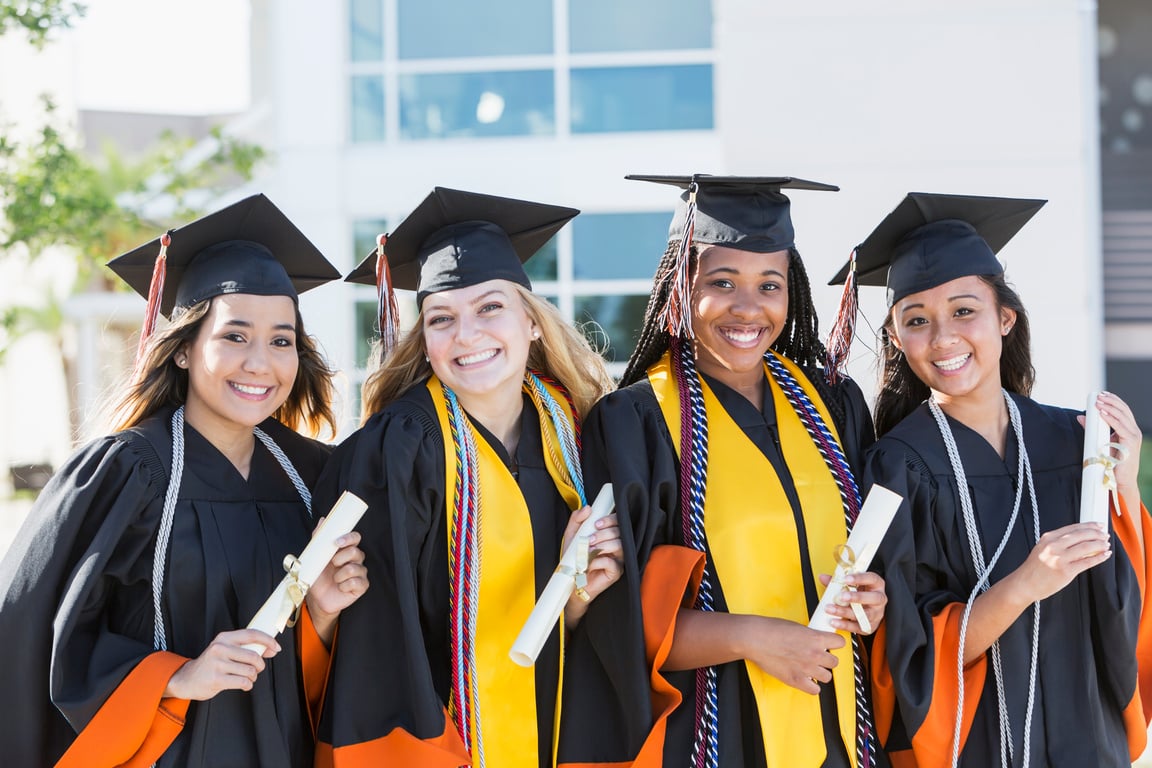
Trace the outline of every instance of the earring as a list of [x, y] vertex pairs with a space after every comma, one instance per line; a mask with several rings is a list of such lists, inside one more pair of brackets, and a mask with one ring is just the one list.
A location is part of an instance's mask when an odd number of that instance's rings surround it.
[[535, 330], [532, 334], [532, 338], [533, 340], [537, 340], [540, 338], [540, 334], [539, 330]]
[[187, 356], [182, 354], [174, 360], [177, 366], [182, 368], [187, 365]]
[[1011, 331], [1013, 326], [1009, 325], [1002, 330], [1002, 336], [1007, 336], [1010, 331]]

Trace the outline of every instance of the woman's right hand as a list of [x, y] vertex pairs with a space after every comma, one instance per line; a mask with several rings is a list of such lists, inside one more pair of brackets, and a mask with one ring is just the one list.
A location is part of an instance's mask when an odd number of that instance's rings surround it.
[[1097, 523], [1077, 523], [1044, 533], [1025, 561], [1014, 573], [1029, 604], [1046, 598], [1063, 589], [1079, 574], [1107, 560], [1111, 555], [1111, 541], [1106, 525]]
[[819, 694], [819, 684], [832, 680], [832, 669], [837, 666], [838, 660], [830, 651], [844, 646], [846, 642], [844, 637], [836, 633], [814, 630], [795, 622], [777, 618], [756, 616], [741, 640], [745, 646], [743, 656], [780, 681], [809, 694]]
[[[208, 700], [225, 690], [251, 690], [255, 680], [265, 667], [265, 658], [270, 658], [280, 652], [281, 648], [275, 639], [258, 630], [243, 629], [219, 633], [198, 657], [187, 662], [170, 679], [162, 696], [190, 700]], [[263, 655], [242, 646], [252, 643], [258, 644], [266, 649]]]

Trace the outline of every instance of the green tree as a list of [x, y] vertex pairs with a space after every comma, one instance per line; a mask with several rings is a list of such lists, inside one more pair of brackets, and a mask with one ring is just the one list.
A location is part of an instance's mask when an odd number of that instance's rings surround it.
[[34, 46], [40, 47], [45, 43], [52, 30], [63, 27], [69, 27], [74, 19], [83, 15], [86, 7], [71, 0], [0, 0], [0, 37], [12, 29], [22, 30]]

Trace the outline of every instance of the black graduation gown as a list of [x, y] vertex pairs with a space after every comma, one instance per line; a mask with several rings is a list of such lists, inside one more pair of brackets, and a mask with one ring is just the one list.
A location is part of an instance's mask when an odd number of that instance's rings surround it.
[[[895, 693], [896, 716], [886, 745], [890, 751], [908, 748], [914, 734], [919, 742], [942, 744], [950, 757], [956, 698], [943, 692], [956, 686], [955, 647], [959, 632], [943, 632], [938, 616], [949, 604], [964, 604], [976, 582], [954, 475], [934, 418], [925, 403], [879, 440], [868, 456], [865, 478], [901, 494], [905, 499], [874, 563], [885, 579], [888, 597], [884, 641], [891, 685]], [[1123, 714], [1137, 687], [1136, 644], [1141, 608], [1139, 586], [1129, 558], [1114, 537], [1112, 558], [1079, 576], [1064, 589], [1041, 602], [1038, 667], [1031, 744], [1032, 766], [1130, 766]], [[1078, 522], [1083, 432], [1072, 411], [1046, 406], [1016, 395], [1037, 496], [1041, 533]], [[1003, 535], [1014, 505], [1018, 453], [1015, 433], [1010, 431], [1004, 460], [983, 437], [955, 420], [948, 419], [965, 469], [985, 558], [991, 558]], [[1007, 702], [1017, 766], [1021, 759], [1028, 692], [1033, 610], [1029, 607], [1000, 638]], [[965, 690], [967, 701], [979, 700], [959, 764], [981, 768], [1000, 764], [996, 690], [991, 662], [987, 660], [983, 690]], [[994, 584], [1021, 565], [1036, 542], [1030, 503], [1025, 489], [1016, 526], [991, 576]], [[952, 649], [950, 664], [934, 646], [934, 634]]]
[[[0, 645], [14, 664], [0, 665], [0, 744], [6, 764], [32, 767], [53, 764], [137, 664], [153, 652], [152, 556], [167, 486], [171, 455], [170, 408], [127, 432], [98, 439], [73, 455], [43, 491], [0, 566]], [[190, 658], [198, 656], [218, 632], [243, 628], [282, 577], [283, 556], [302, 551], [313, 527], [301, 499], [275, 458], [257, 441], [247, 482], [226, 458], [190, 426], [186, 425], [184, 470], [171, 533], [164, 593], [168, 651]], [[182, 731], [156, 764], [162, 766], [311, 766], [312, 744], [293, 631], [279, 637], [283, 651], [270, 661], [250, 692], [226, 691], [208, 701], [190, 703]], [[285, 452], [305, 482], [311, 485], [321, 470], [329, 449], [270, 420], [261, 425]]]
[[[333, 749], [337, 765], [378, 765], [376, 755], [360, 763], [347, 748], [386, 737], [396, 729], [421, 740], [435, 741], [446, 733], [445, 713], [451, 690], [451, 653], [444, 444], [431, 396], [421, 383], [375, 415], [336, 449], [317, 487], [316, 500], [320, 505], [332, 503], [345, 489], [359, 495], [369, 508], [358, 527], [373, 587], [341, 614], [318, 736], [323, 752]], [[557, 563], [563, 533], [571, 513], [545, 467], [538, 414], [525, 394], [519, 443], [513, 461], [501, 443], [475, 421], [471, 423], [514, 473], [529, 510], [536, 553], [534, 578], [537, 596], [543, 591]], [[535, 666], [539, 765], [551, 766], [559, 662], [559, 637], [555, 631], [546, 643]], [[327, 764], [332, 758], [327, 754], [318, 763]], [[485, 496], [484, 504], [500, 503]]]
[[[678, 490], [679, 463], [674, 444], [650, 383], [645, 379], [606, 396], [591, 410], [584, 429], [585, 480], [589, 488], [612, 481], [616, 498], [623, 533], [632, 536], [640, 568], [645, 568], [654, 550], [664, 544], [684, 545]], [[719, 722], [719, 761], [721, 765], [765, 766], [765, 756], [755, 700], [743, 661], [718, 666]], [[804, 526], [794, 485], [778, 443], [775, 409], [770, 389], [766, 387], [761, 412], [738, 393], [706, 376], [707, 381], [723, 407], [775, 468], [797, 519], [801, 560], [811, 574]], [[663, 755], [668, 766], [687, 765], [691, 752], [695, 723], [695, 672], [685, 671], [664, 674], [684, 695], [684, 702], [669, 716]], [[854, 470], [860, 469], [864, 449], [874, 440], [872, 421], [862, 394], [855, 383], [848, 380], [834, 390], [845, 408], [844, 423], [836, 423], [847, 459]], [[834, 692], [830, 684], [821, 693], [822, 712], [829, 750], [825, 766], [848, 766], [850, 762], [839, 735]], [[628, 715], [629, 728], [618, 727], [614, 746], [605, 746], [604, 755], [633, 755], [639, 747], [636, 734], [645, 735], [654, 715], [648, 707]], [[617, 689], [647, 691], [648, 680], [645, 668], [634, 664], [632, 670], [622, 670]], [[811, 577], [804, 586], [810, 612], [815, 609], [822, 587]], [[716, 611], [726, 610], [722, 584], [715, 587]]]

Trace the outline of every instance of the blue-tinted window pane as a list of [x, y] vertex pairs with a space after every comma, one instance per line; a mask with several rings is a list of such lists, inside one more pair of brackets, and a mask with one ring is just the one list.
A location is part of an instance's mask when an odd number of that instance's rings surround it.
[[574, 278], [579, 279], [642, 279], [651, 278], [665, 248], [671, 212], [649, 213], [583, 214], [573, 221]]
[[383, 0], [349, 0], [349, 38], [350, 56], [352, 61], [379, 61], [383, 59]]
[[554, 92], [552, 71], [540, 71], [525, 71], [408, 75], [400, 78], [401, 133], [406, 138], [443, 138], [554, 134]]
[[573, 69], [571, 73], [572, 113], [572, 132], [577, 133], [711, 129], [713, 125], [712, 65], [667, 66]]
[[356, 366], [362, 369], [367, 367], [371, 356], [372, 347], [379, 338], [379, 333], [377, 311], [377, 301], [357, 301], [355, 305], [355, 356]]
[[637, 342], [649, 296], [645, 295], [609, 295], [605, 296], [575, 296], [575, 318], [577, 326], [590, 320], [597, 322], [607, 339], [588, 328], [582, 329], [597, 348], [608, 342], [603, 354], [608, 362], [626, 362]]
[[353, 222], [353, 263], [357, 264], [369, 255], [375, 252], [378, 235], [387, 233], [387, 221], [383, 219], [361, 219]]
[[547, 54], [553, 51], [552, 0], [412, 0], [398, 0], [399, 58], [406, 59]]
[[570, 50], [576, 52], [693, 49], [710, 48], [712, 44], [711, 0], [576, 0], [569, 3], [570, 33]]
[[351, 78], [351, 138], [353, 142], [383, 141], [385, 136], [384, 109], [384, 90], [382, 77], [376, 76], [357, 76]]
[[524, 264], [525, 270], [531, 281], [555, 281], [557, 277], [557, 255], [558, 251], [556, 237], [553, 237]]

